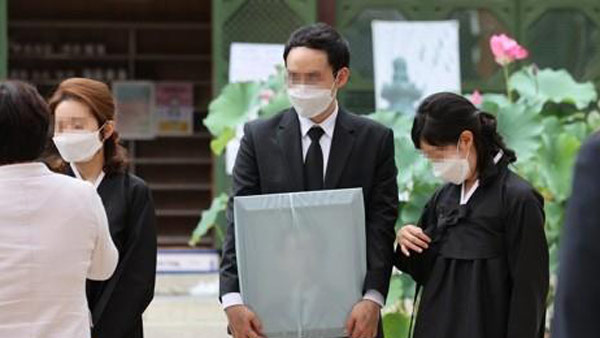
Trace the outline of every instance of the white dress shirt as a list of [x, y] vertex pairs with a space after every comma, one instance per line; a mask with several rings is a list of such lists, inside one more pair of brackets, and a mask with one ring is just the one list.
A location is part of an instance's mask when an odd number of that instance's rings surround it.
[[[323, 129], [324, 133], [319, 141], [323, 155], [323, 178], [325, 178], [332, 141], [339, 109], [337, 101], [334, 111], [327, 119], [318, 124], [307, 118], [299, 116], [302, 146], [303, 161], [305, 161], [309, 146], [310, 148], [311, 140], [308, 134], [309, 130], [314, 126], [319, 126]], [[224, 310], [229, 307], [244, 304], [240, 293], [227, 293], [221, 299]], [[376, 303], [381, 307], [385, 305], [385, 300], [382, 294], [376, 290], [368, 290], [364, 295], [363, 299], [372, 301]]]
[[325, 178], [331, 146], [336, 121], [338, 114], [338, 107], [337, 102], [335, 108], [332, 114], [319, 124], [317, 124], [308, 118], [299, 116], [302, 145], [303, 162], [305, 160], [310, 146], [312, 142], [308, 134], [308, 133], [313, 126], [320, 126], [324, 132], [319, 141], [323, 155], [323, 178]]
[[85, 279], [104, 280], [110, 278], [118, 263], [118, 252], [111, 239], [104, 207], [92, 184], [66, 176], [52, 173], [41, 162], [0, 166], [0, 337], [37, 338], [81, 338], [90, 337], [89, 311], [86, 298]]

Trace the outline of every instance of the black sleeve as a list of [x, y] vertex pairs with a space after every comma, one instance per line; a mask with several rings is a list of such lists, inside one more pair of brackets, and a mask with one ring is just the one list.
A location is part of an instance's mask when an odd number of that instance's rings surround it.
[[[394, 265], [401, 271], [410, 275], [417, 283], [422, 285], [424, 284], [431, 269], [431, 265], [435, 256], [432, 246], [420, 253], [412, 251], [410, 257], [405, 256], [398, 244], [394, 257]], [[426, 204], [419, 220], [417, 226], [424, 230], [425, 233], [431, 237], [431, 233], [435, 227], [435, 224], [431, 223], [436, 219], [435, 210], [435, 206], [437, 195], [439, 193], [435, 193]]]
[[236, 292], [240, 292], [236, 254], [235, 247], [235, 237], [233, 207], [233, 197], [238, 196], [260, 194], [260, 187], [258, 169], [255, 156], [254, 147], [252, 141], [251, 129], [248, 124], [244, 128], [244, 135], [241, 141], [234, 167], [233, 172], [232, 195], [229, 200], [226, 213], [227, 225], [227, 231], [222, 250], [222, 259], [220, 267], [220, 298], [228, 293]]
[[600, 321], [598, 317], [598, 304], [600, 304], [600, 288], [598, 282], [600, 275], [598, 267], [600, 263], [600, 177], [598, 173], [600, 166], [600, 134], [596, 134], [583, 146], [578, 158], [574, 175], [573, 192], [568, 205], [564, 233], [562, 237], [558, 283], [555, 301], [555, 312], [552, 333], [552, 338], [583, 337], [589, 337], [594, 336], [600, 332]]
[[379, 150], [373, 188], [367, 202], [368, 216], [366, 220], [367, 232], [367, 273], [364, 285], [364, 291], [375, 290], [386, 298], [388, 292], [393, 263], [395, 233], [394, 229], [398, 214], [398, 206], [397, 168], [395, 164], [393, 132], [388, 129]]
[[506, 247], [508, 255], [507, 259], [512, 289], [509, 302], [507, 337], [511, 338], [532, 337], [543, 337], [545, 324], [546, 302], [549, 284], [549, 264], [548, 249], [544, 229], [545, 217], [542, 197], [530, 187], [509, 198], [511, 202], [507, 210]]
[[93, 337], [128, 337], [132, 336], [132, 331], [141, 327], [141, 316], [147, 307], [153, 299], [156, 273], [157, 241], [155, 215], [155, 210], [149, 188], [144, 184], [137, 183], [132, 185], [130, 210], [127, 211], [127, 220], [131, 230], [115, 276], [119, 278], [115, 282], [114, 289], [93, 330]]

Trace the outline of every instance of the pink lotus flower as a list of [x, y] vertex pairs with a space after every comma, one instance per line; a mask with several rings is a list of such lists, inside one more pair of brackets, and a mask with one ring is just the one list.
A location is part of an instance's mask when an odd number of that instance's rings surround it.
[[260, 102], [264, 105], [268, 104], [275, 95], [275, 92], [271, 89], [265, 89], [261, 91], [259, 95]]
[[528, 57], [529, 53], [525, 48], [521, 46], [514, 40], [503, 34], [499, 35], [493, 35], [490, 40], [490, 46], [496, 62], [502, 66], [505, 66], [514, 61], [524, 59]]
[[476, 90], [471, 94], [470, 99], [470, 101], [475, 105], [481, 105], [483, 101], [483, 100], [482, 96], [478, 90]]

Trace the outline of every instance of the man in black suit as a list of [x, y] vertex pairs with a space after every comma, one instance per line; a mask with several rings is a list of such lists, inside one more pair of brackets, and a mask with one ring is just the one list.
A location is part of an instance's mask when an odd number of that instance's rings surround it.
[[[380, 321], [380, 310], [387, 294], [392, 267], [394, 228], [398, 207], [397, 171], [394, 160], [393, 134], [391, 130], [371, 120], [352, 114], [339, 107], [336, 98], [337, 91], [347, 83], [350, 73], [348, 44], [338, 32], [323, 23], [300, 28], [293, 33], [286, 45], [283, 57], [286, 63], [288, 92], [293, 108], [268, 119], [254, 121], [246, 125], [233, 172], [233, 195], [237, 196], [359, 187], [363, 189], [366, 218], [367, 250], [367, 273], [364, 283], [364, 299], [348, 310], [349, 316], [346, 326], [351, 338], [383, 337]], [[228, 230], [223, 249], [220, 277], [220, 297], [229, 321], [229, 327], [235, 338], [262, 337], [260, 319], [243, 304], [240, 295], [236, 259], [232, 205], [230, 200], [228, 211]]]
[[596, 337], [600, 335], [599, 307], [600, 301], [600, 247], [599, 243], [600, 239], [600, 133], [592, 136], [579, 153], [575, 171], [572, 195], [569, 202], [561, 247], [560, 268], [557, 293], [555, 300], [555, 312], [552, 330], [552, 338], [565, 338]]

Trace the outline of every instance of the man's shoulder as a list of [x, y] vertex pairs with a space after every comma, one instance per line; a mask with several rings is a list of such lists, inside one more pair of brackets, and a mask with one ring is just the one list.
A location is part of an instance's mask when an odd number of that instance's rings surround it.
[[593, 160], [600, 161], [600, 130], [590, 136], [585, 142], [582, 146], [579, 155], [579, 161], [588, 161]]
[[278, 129], [277, 128], [286, 120], [292, 117], [288, 115], [292, 113], [289, 108], [280, 112], [273, 116], [265, 118], [260, 118], [250, 121], [246, 124], [246, 128], [253, 132], [257, 132], [258, 133], [266, 131]]
[[346, 122], [349, 125], [356, 131], [360, 133], [364, 133], [370, 136], [373, 135], [386, 135], [392, 130], [384, 125], [364, 115], [360, 115], [341, 108], [340, 113], [343, 118]]
[[[390, 128], [370, 118], [352, 112], [340, 107], [337, 119], [341, 119], [341, 123], [347, 127], [362, 134], [366, 134], [370, 136], [377, 135], [386, 135], [390, 132]], [[246, 126], [246, 130], [256, 135], [261, 135], [267, 133], [271, 133], [276, 130], [281, 126], [284, 126], [292, 122], [293, 119], [297, 119], [296, 114], [292, 109], [286, 109], [271, 117], [258, 119], [248, 122]]]

